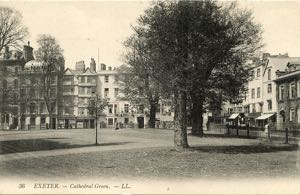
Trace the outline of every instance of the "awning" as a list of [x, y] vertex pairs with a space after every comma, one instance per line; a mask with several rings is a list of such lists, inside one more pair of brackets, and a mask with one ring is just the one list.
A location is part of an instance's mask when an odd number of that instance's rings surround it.
[[239, 115], [239, 113], [234, 113], [236, 114], [232, 114], [228, 119], [236, 119]]
[[264, 120], [268, 118], [269, 118], [274, 115], [274, 113], [272, 114], [264, 114], [256, 118], [255, 120]]

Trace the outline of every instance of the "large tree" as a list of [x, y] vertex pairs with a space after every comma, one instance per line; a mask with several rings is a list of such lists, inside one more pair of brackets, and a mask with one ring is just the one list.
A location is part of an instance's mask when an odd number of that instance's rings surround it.
[[0, 7], [0, 50], [1, 52], [3, 48], [7, 46], [11, 46], [17, 48], [22, 44], [24, 40], [28, 35], [28, 31], [26, 27], [22, 25], [22, 16], [20, 12], [8, 7]]
[[[187, 99], [188, 95], [194, 96], [192, 99], [194, 109], [198, 111], [191, 114], [201, 117], [203, 110], [203, 106], [206, 99], [207, 90], [211, 88], [209, 81], [215, 70], [221, 69], [229, 67], [235, 69], [242, 66], [249, 57], [261, 47], [261, 27], [254, 22], [250, 12], [246, 10], [241, 10], [233, 3], [224, 5], [215, 1], [172, 1], [170, 2], [156, 2], [139, 18], [138, 25], [153, 54], [154, 61], [153, 68], [160, 82], [164, 86], [171, 86], [173, 90], [175, 109], [174, 127], [175, 135], [174, 141], [176, 146], [180, 148], [188, 148], [186, 128], [187, 112]], [[196, 122], [200, 125], [201, 121]]]
[[138, 35], [143, 33], [138, 30], [140, 29], [135, 29], [136, 34], [127, 39], [124, 44], [127, 50], [125, 57], [125, 61], [128, 66], [123, 66], [119, 68], [119, 77], [122, 82], [122, 89], [124, 94], [126, 98], [130, 100], [132, 105], [146, 105], [149, 109], [149, 115], [150, 115], [148, 124], [150, 128], [155, 128], [155, 122], [156, 114], [158, 103], [160, 99], [160, 90], [161, 90], [159, 82], [155, 79], [153, 71], [151, 67], [153, 67], [151, 59], [152, 52], [148, 49], [147, 42], [143, 40], [143, 36]]
[[64, 69], [65, 62], [62, 49], [53, 36], [49, 35], [40, 35], [37, 41], [38, 45], [38, 48], [35, 53], [36, 59], [42, 63], [42, 69], [40, 74], [38, 75], [41, 89], [42, 91], [43, 97], [47, 110], [49, 114], [50, 122], [50, 128], [53, 128], [52, 121], [53, 112], [57, 107], [57, 114], [60, 115], [60, 108], [62, 108], [62, 87], [61, 83]]

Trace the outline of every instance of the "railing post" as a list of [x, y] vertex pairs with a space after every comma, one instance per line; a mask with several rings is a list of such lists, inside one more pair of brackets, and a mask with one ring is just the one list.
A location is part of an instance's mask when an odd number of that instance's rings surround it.
[[288, 144], [288, 128], [286, 126], [285, 131], [285, 140], [284, 144]]

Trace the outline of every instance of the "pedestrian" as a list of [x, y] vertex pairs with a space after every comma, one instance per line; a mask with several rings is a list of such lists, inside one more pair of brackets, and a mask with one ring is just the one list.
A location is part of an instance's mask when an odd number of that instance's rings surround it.
[[115, 124], [115, 130], [118, 130], [119, 128], [119, 123], [117, 121]]
[[210, 124], [208, 119], [206, 123], [207, 131], [209, 131], [209, 128]]

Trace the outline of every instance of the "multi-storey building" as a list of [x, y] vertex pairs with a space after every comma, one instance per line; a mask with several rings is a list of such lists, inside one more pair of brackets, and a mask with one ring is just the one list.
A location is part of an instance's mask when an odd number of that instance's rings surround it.
[[98, 80], [96, 70], [96, 65], [93, 59], [89, 68], [85, 68], [84, 60], [77, 62], [75, 66], [75, 70], [67, 68], [64, 74], [63, 83], [63, 99], [64, 105], [63, 114], [59, 124], [65, 128], [94, 128], [95, 121], [93, 116], [89, 114], [87, 109], [88, 105], [88, 102], [91, 97], [97, 93], [97, 84]]
[[275, 81], [277, 85], [276, 87], [278, 93], [276, 94], [277, 98], [277, 108], [278, 106], [277, 113], [278, 125], [281, 129], [285, 128], [287, 123], [291, 123], [299, 129], [300, 125], [300, 61], [291, 61], [287, 63], [287, 69], [284, 71], [277, 71], [276, 74], [278, 76]]
[[0, 126], [1, 129], [16, 129], [20, 128], [20, 123], [19, 106], [20, 108], [19, 100], [20, 94], [19, 88], [20, 84], [20, 80], [19, 76], [24, 67], [25, 63], [33, 59], [32, 53], [32, 49], [29, 45], [25, 45], [23, 53], [19, 51], [12, 50], [11, 52], [7, 46], [4, 51], [0, 53], [0, 112], [0, 116], [1, 121]]
[[286, 54], [282, 55], [272, 55], [265, 53], [262, 59], [257, 61], [251, 66], [249, 70], [251, 75], [249, 80], [247, 84], [248, 92], [245, 97], [242, 103], [243, 108], [240, 112], [245, 114], [247, 121], [249, 121], [250, 125], [254, 125], [262, 127], [268, 122], [276, 122], [279, 116], [276, 114], [278, 110], [277, 103], [277, 90], [275, 81], [277, 78], [276, 71], [285, 71], [287, 63], [294, 61], [299, 61], [300, 59], [299, 57], [290, 57]]

